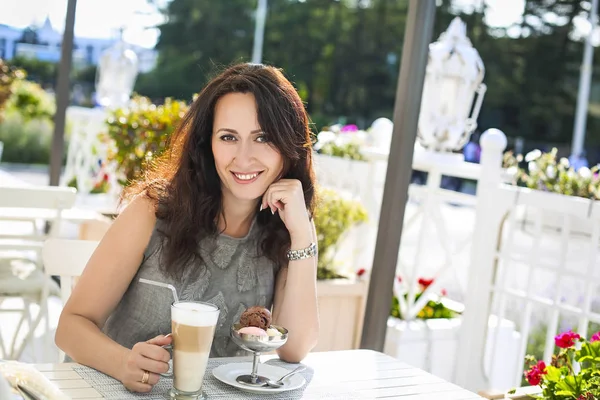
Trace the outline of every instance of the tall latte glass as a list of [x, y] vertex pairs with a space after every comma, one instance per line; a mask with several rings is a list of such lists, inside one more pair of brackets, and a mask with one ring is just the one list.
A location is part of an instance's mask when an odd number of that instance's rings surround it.
[[205, 397], [202, 392], [202, 385], [220, 309], [209, 303], [186, 301], [180, 301], [172, 304], [171, 310], [172, 330], [173, 341], [172, 345], [173, 379], [173, 386], [169, 394], [172, 399], [204, 399]]

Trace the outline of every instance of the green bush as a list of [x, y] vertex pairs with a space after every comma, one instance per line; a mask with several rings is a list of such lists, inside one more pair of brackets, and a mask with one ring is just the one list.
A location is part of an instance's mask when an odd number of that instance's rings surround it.
[[318, 152], [322, 154], [339, 157], [347, 159], [362, 161], [366, 160], [360, 151], [360, 145], [357, 143], [348, 143], [341, 145], [339, 145], [334, 142], [328, 142], [321, 147]]
[[0, 58], [0, 121], [2, 121], [4, 110], [6, 103], [12, 95], [13, 82], [18, 79], [23, 79], [25, 75], [23, 71], [18, 70]]
[[3, 119], [0, 123], [0, 140], [4, 145], [2, 161], [7, 162], [33, 164], [49, 164], [53, 125], [52, 118], [55, 112], [55, 105], [54, 98], [43, 90], [38, 84], [24, 80], [24, 74], [16, 74], [15, 78], [11, 80], [10, 95], [4, 105]]
[[7, 112], [3, 121], [0, 125], [0, 142], [4, 142], [4, 147], [2, 157], [2, 162], [6, 162], [32, 164], [49, 164], [53, 127], [52, 121], [48, 119], [36, 119], [27, 121], [20, 113], [14, 112]]
[[54, 98], [43, 90], [41, 86], [33, 82], [28, 81], [24, 79], [18, 79], [13, 82], [11, 90], [13, 92], [6, 103], [6, 113], [17, 112], [27, 121], [38, 119], [45, 120], [51, 120], [55, 114], [56, 108]]
[[367, 212], [360, 202], [346, 199], [334, 190], [320, 188], [317, 193], [318, 200], [314, 218], [317, 235], [319, 252], [318, 259], [318, 279], [326, 279], [347, 278], [338, 274], [333, 263], [336, 249], [344, 234], [351, 228], [357, 224], [367, 221]]
[[114, 150], [110, 151], [107, 158], [109, 162], [113, 161], [117, 163], [124, 178], [120, 183], [124, 185], [139, 176], [147, 163], [164, 152], [170, 136], [188, 109], [188, 105], [185, 102], [167, 99], [163, 105], [155, 105], [147, 98], [139, 96], [134, 96], [131, 102], [132, 106], [114, 110], [107, 121], [108, 129], [106, 134], [102, 135], [104, 139], [112, 141], [114, 145]]

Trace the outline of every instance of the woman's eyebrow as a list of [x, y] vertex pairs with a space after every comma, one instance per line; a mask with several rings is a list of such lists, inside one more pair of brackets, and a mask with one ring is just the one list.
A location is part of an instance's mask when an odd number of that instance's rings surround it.
[[[229, 133], [238, 134], [238, 131], [234, 130], [236, 129], [226, 128], [220, 128], [215, 132], [217, 133], [221, 131], [227, 132]], [[251, 134], [262, 133], [263, 133], [263, 130], [261, 129], [257, 129], [250, 132]]]

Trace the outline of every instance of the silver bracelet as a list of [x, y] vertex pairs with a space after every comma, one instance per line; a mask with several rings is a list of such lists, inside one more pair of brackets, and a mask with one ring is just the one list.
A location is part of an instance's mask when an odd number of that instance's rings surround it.
[[300, 260], [305, 259], [316, 256], [317, 250], [317, 245], [313, 242], [306, 248], [298, 250], [288, 250], [287, 257], [289, 261]]

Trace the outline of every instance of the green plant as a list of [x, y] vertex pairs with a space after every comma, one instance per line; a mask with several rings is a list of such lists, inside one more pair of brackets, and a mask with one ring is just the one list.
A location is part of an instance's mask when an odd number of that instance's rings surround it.
[[336, 272], [333, 261], [337, 247], [342, 237], [349, 229], [357, 224], [367, 221], [367, 212], [360, 202], [350, 200], [345, 198], [335, 191], [330, 189], [320, 188], [317, 192], [318, 201], [314, 217], [314, 222], [316, 228], [319, 252], [318, 257], [318, 263], [317, 278], [322, 280], [327, 279], [348, 278], [345, 276], [341, 275]]
[[358, 129], [356, 125], [345, 125], [343, 126], [338, 124], [328, 127], [324, 127], [322, 131], [317, 134], [317, 139], [314, 148], [318, 153], [353, 160], [366, 160], [360, 150], [366, 139], [367, 133]]
[[[423, 308], [417, 314], [417, 319], [455, 318], [460, 314], [458, 311], [450, 308], [444, 303], [444, 298], [447, 292], [443, 288], [440, 294], [431, 296]], [[404, 320], [400, 307], [399, 296], [403, 296], [406, 300], [409, 293], [397, 293], [393, 296], [390, 316]], [[419, 286], [419, 291], [415, 296], [415, 301], [416, 301], [425, 294], [425, 290], [435, 281], [433, 279], [419, 278], [418, 282]], [[398, 283], [401, 283], [401, 277], [397, 277]]]
[[55, 101], [39, 84], [22, 79], [18, 79], [13, 82], [11, 91], [12, 93], [6, 104], [6, 112], [16, 111], [21, 114], [25, 121], [40, 119], [51, 120], [55, 112]]
[[134, 96], [129, 107], [114, 110], [107, 121], [107, 132], [101, 135], [102, 139], [113, 141], [114, 149], [108, 152], [108, 162], [115, 161], [119, 166], [119, 172], [124, 176], [119, 181], [122, 185], [126, 185], [140, 174], [146, 164], [156, 157], [161, 155], [165, 151], [169, 138], [188, 109], [186, 102], [166, 99], [164, 105], [155, 105], [147, 98], [139, 96]]
[[17, 69], [7, 63], [7, 62], [0, 58], [0, 122], [2, 119], [2, 114], [7, 101], [8, 101], [12, 94], [13, 85], [14, 81], [20, 79], [24, 79], [25, 75], [23, 71]]
[[[52, 121], [48, 119], [36, 119], [27, 121], [20, 113], [13, 110], [5, 113], [5, 118], [0, 124], [0, 141], [4, 143], [4, 148], [2, 158], [3, 162], [31, 164], [48, 164], [50, 157], [50, 150], [52, 137], [53, 125]], [[65, 143], [65, 148], [67, 147], [67, 143]]]
[[[515, 156], [512, 152], [505, 153], [503, 162], [507, 172], [513, 176], [513, 184], [533, 189], [586, 198], [600, 200], [600, 180], [598, 165], [591, 168], [583, 167], [576, 171], [570, 165], [569, 161], [565, 158], [557, 159], [557, 148], [548, 153], [543, 153], [539, 150], [533, 150], [524, 157], [520, 155]], [[524, 161], [527, 165], [526, 169], [519, 167]]]
[[352, 143], [354, 142], [339, 145], [334, 142], [329, 142], [324, 144], [319, 150], [318, 153], [333, 156], [354, 160], [362, 161], [366, 159], [365, 158], [360, 151], [360, 146], [356, 143]]
[[[529, 384], [540, 387], [542, 391], [541, 395], [532, 396], [535, 398], [549, 400], [592, 400], [600, 398], [600, 332], [593, 335], [589, 341], [572, 331], [560, 333], [555, 338], [555, 344], [559, 349], [558, 354], [554, 354], [550, 365], [546, 365], [544, 361], [538, 361], [536, 357], [529, 355], [525, 357], [529, 368], [524, 374]], [[579, 370], [574, 368], [574, 362], [579, 363]], [[579, 346], [575, 345], [579, 341]]]

